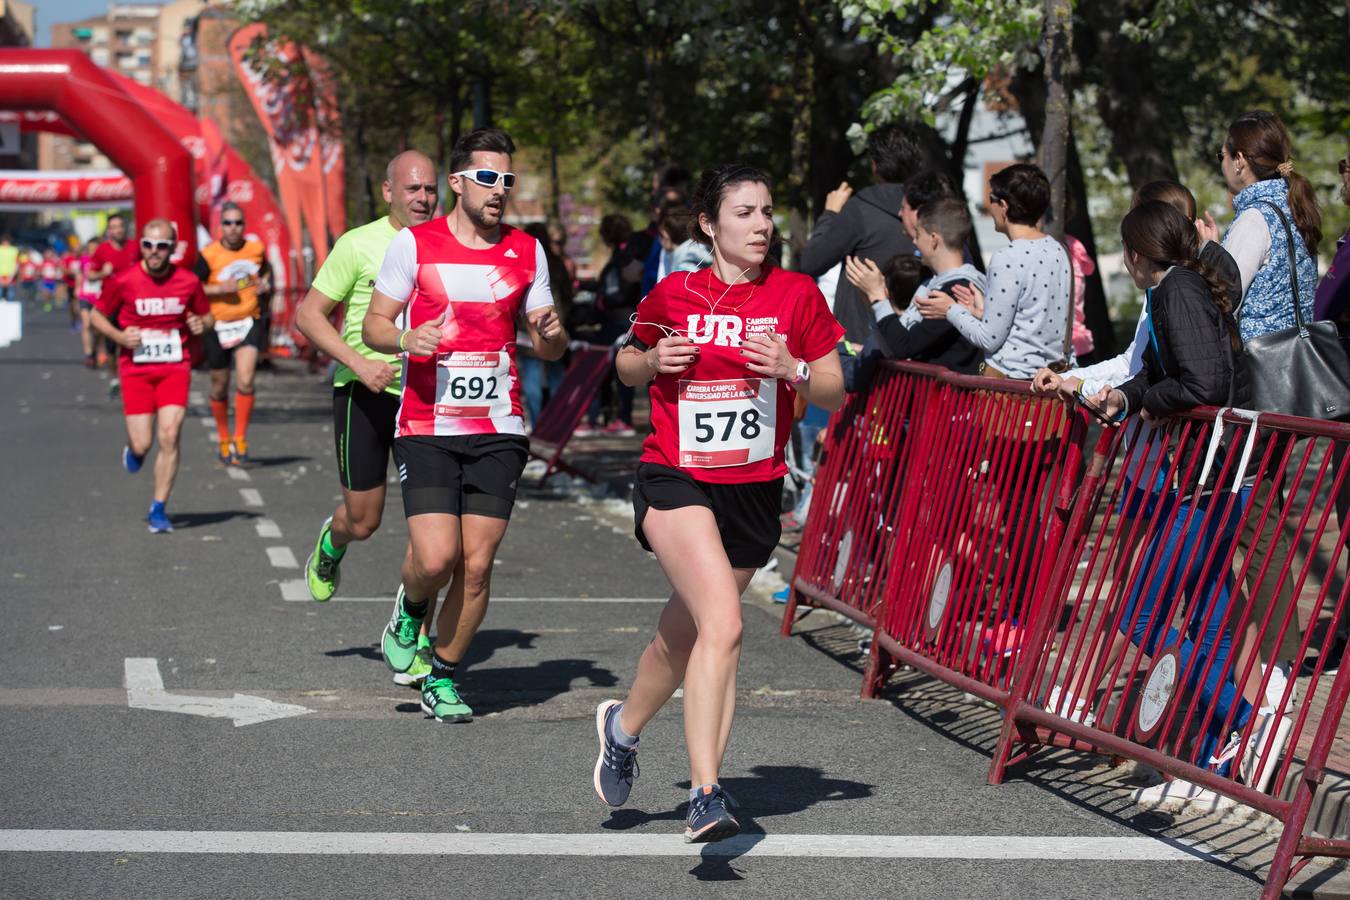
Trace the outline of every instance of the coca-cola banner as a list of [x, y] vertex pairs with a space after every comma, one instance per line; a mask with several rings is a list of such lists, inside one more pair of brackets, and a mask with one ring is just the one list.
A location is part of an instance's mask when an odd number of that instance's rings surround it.
[[36, 206], [62, 206], [72, 208], [102, 208], [130, 202], [133, 198], [133, 187], [130, 179], [118, 170], [98, 171], [85, 170], [68, 172], [56, 171], [41, 172], [30, 170], [0, 170], [0, 210], [25, 209]]

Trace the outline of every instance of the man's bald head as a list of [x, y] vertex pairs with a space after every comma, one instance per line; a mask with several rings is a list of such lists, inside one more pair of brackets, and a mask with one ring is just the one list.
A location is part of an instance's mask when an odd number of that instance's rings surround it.
[[434, 163], [424, 154], [414, 150], [407, 150], [390, 160], [386, 168], [386, 179], [383, 185], [383, 197], [390, 206], [390, 217], [398, 228], [420, 224], [430, 219], [435, 211], [437, 200], [437, 183]]

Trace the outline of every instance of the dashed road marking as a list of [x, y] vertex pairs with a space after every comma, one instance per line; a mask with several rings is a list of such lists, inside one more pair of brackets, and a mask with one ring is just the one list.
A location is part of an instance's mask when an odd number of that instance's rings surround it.
[[745, 834], [713, 844], [687, 844], [681, 834], [402, 832], [195, 831], [132, 830], [0, 830], [0, 852], [169, 853], [285, 855], [572, 856], [612, 858], [618, 856], [672, 857], [739, 856], [841, 858], [1141, 861], [1214, 861], [1216, 857], [1203, 849], [1144, 836], [1096, 837], [832, 834]]
[[251, 479], [247, 471], [236, 466], [229, 466], [226, 470], [231, 479], [239, 481], [250, 481]]
[[251, 488], [240, 488], [239, 492], [246, 506], [257, 507], [262, 507], [264, 504], [260, 493], [257, 489]]
[[289, 547], [285, 546], [273, 546], [266, 549], [269, 560], [272, 566], [278, 568], [298, 568], [299, 564], [295, 556]]
[[258, 536], [263, 538], [272, 539], [281, 539], [282, 533], [278, 525], [272, 520], [268, 518], [261, 518], [255, 521], [255, 529]]

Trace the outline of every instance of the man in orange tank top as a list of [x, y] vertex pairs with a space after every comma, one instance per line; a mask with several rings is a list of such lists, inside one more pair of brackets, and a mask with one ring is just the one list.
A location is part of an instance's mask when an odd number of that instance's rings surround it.
[[[203, 337], [203, 347], [210, 372], [210, 405], [218, 430], [220, 463], [239, 465], [248, 460], [247, 432], [254, 401], [254, 378], [259, 356], [266, 344], [267, 337], [264, 333], [260, 296], [270, 291], [270, 268], [263, 243], [246, 235], [244, 213], [237, 204], [227, 201], [221, 211], [221, 239], [202, 249], [196, 268], [210, 302], [215, 325]], [[232, 363], [236, 379], [234, 430], [230, 430], [229, 386]]]
[[364, 322], [363, 339], [373, 351], [406, 355], [394, 444], [410, 538], [393, 615], [381, 639], [384, 658], [394, 672], [406, 672], [418, 654], [417, 635], [430, 604], [442, 587], [450, 586], [437, 618], [436, 638], [422, 692], [422, 711], [440, 721], [468, 721], [473, 715], [454, 684], [455, 671], [485, 615], [495, 553], [505, 533], [527, 453], [515, 356], [517, 324], [527, 329], [536, 355], [546, 361], [561, 358], [569, 341], [554, 309], [545, 254], [537, 239], [501, 222], [515, 177], [510, 168], [514, 145], [500, 129], [482, 128], [465, 135], [454, 147], [448, 184], [456, 202], [450, 214], [400, 231], [389, 244]]

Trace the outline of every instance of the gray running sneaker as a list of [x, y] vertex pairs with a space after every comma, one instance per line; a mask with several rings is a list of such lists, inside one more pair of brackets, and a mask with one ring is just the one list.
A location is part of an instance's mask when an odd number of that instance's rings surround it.
[[617, 700], [607, 700], [598, 705], [596, 716], [596, 725], [600, 748], [594, 772], [594, 786], [597, 794], [604, 803], [613, 807], [622, 806], [628, 798], [633, 782], [639, 776], [636, 747], [625, 747], [609, 739], [609, 726], [611, 718], [617, 715], [622, 703]]
[[706, 785], [702, 790], [690, 803], [687, 816], [687, 826], [685, 834], [685, 843], [709, 843], [729, 838], [739, 833], [740, 825], [728, 810], [729, 798], [719, 785]]

